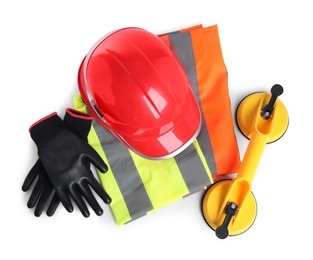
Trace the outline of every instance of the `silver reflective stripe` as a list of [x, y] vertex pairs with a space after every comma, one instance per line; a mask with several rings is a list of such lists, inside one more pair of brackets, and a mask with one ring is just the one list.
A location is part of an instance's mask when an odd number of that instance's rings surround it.
[[179, 33], [179, 31], [177, 30], [163, 34], [159, 34], [158, 36], [160, 37], [164, 36], [168, 36], [172, 34]]
[[153, 209], [151, 202], [142, 182], [142, 181], [132, 159], [128, 149], [123, 145], [111, 134], [102, 126], [95, 120], [93, 122], [93, 126], [100, 141], [103, 149], [105, 153], [114, 176], [117, 183], [122, 194], [128, 209], [130, 215], [132, 220], [140, 217], [144, 215], [149, 211]]
[[177, 57], [180, 61], [188, 77], [190, 83], [195, 95], [201, 111], [202, 119], [202, 128], [197, 138], [198, 142], [206, 160], [212, 174], [212, 175], [216, 174], [216, 164], [214, 159], [214, 155], [209, 137], [208, 130], [206, 126], [200, 101], [200, 97], [198, 89], [198, 85], [196, 68], [192, 43], [190, 32], [185, 32], [181, 33], [171, 33], [169, 36], [169, 40], [171, 48]]
[[189, 195], [198, 191], [205, 186], [211, 184], [211, 182], [200, 158], [193, 144], [192, 144], [181, 153], [174, 157], [181, 173], [190, 193]]

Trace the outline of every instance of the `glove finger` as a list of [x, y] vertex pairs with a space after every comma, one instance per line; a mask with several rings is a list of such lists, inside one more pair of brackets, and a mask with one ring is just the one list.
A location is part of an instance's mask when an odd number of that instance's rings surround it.
[[70, 192], [71, 196], [77, 205], [83, 216], [87, 218], [87, 217], [91, 216], [90, 215], [89, 211], [80, 193], [76, 187], [74, 186], [73, 185], [70, 189]]
[[101, 172], [103, 173], [107, 172], [108, 168], [108, 166], [106, 164], [99, 155], [92, 147], [88, 145], [88, 153], [86, 155], [87, 159]]
[[60, 203], [60, 201], [56, 193], [55, 192], [48, 208], [46, 213], [48, 217], [49, 215], [49, 217], [53, 215], [54, 215], [55, 212], [57, 208]]
[[80, 187], [82, 194], [93, 210], [94, 210], [95, 214], [99, 216], [103, 214], [103, 211], [93, 194], [90, 188], [89, 187], [87, 182], [82, 182]]
[[33, 208], [38, 200], [42, 192], [45, 187], [47, 179], [41, 175], [40, 175], [36, 184], [33, 190], [32, 191], [31, 195], [28, 201], [27, 206], [29, 208]]
[[34, 181], [36, 177], [40, 171], [43, 167], [39, 159], [38, 159], [32, 168], [27, 175], [23, 183], [22, 188], [22, 189], [24, 192], [29, 190], [30, 187]]
[[112, 200], [111, 198], [102, 187], [99, 182], [95, 179], [90, 179], [89, 178], [88, 183], [92, 188], [106, 204], [110, 204]]
[[45, 206], [46, 206], [48, 200], [53, 190], [53, 187], [51, 183], [50, 182], [46, 184], [41, 194], [37, 204], [36, 207], [34, 214], [37, 217], [39, 217], [43, 211]]
[[73, 206], [71, 201], [68, 192], [61, 189], [56, 189], [56, 195], [59, 199], [65, 208], [68, 212], [73, 212]]

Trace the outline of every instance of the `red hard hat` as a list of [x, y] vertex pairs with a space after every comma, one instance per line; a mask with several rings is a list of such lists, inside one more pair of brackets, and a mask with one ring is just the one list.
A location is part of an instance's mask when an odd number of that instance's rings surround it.
[[185, 73], [179, 62], [165, 43], [157, 36], [139, 28], [125, 28], [113, 32], [98, 41], [90, 51], [81, 64], [78, 75], [78, 83], [81, 95], [88, 108], [97, 120], [101, 124], [111, 132], [115, 137], [129, 148], [140, 155], [152, 159], [160, 159], [172, 157], [180, 152], [193, 142], [201, 129], [201, 117], [198, 105]]

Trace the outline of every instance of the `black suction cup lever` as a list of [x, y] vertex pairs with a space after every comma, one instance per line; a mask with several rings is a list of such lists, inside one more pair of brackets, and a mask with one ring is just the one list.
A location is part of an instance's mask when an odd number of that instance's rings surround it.
[[272, 95], [269, 102], [261, 111], [261, 115], [263, 119], [269, 119], [272, 115], [274, 107], [274, 105], [278, 96], [280, 96], [283, 92], [284, 90], [282, 86], [278, 84], [275, 84], [271, 89], [271, 93]]
[[224, 239], [229, 235], [228, 226], [232, 218], [236, 213], [238, 209], [238, 207], [235, 203], [231, 202], [226, 206], [225, 213], [226, 215], [224, 220], [221, 226], [218, 227], [215, 232], [217, 237], [221, 239]]

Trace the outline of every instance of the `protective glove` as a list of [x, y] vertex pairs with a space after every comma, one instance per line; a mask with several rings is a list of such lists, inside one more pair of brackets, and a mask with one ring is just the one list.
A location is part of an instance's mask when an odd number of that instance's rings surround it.
[[26, 177], [22, 186], [22, 190], [25, 192], [29, 190], [32, 184], [35, 180], [38, 175], [38, 178], [27, 203], [27, 208], [32, 208], [36, 205], [35, 212], [34, 210], [34, 215], [38, 217], [40, 216], [51, 194], [54, 193], [54, 196], [50, 203], [49, 207], [47, 210], [47, 215], [52, 216], [55, 212], [60, 202], [54, 191], [52, 184], [44, 168], [39, 159], [38, 159]]
[[[99, 156], [86, 141], [91, 124], [91, 118], [86, 114], [74, 110], [68, 109], [64, 119], [65, 125], [62, 121], [55, 113], [41, 120], [31, 127], [30, 132], [33, 139], [37, 145], [40, 158], [31, 170], [25, 180], [22, 189], [27, 191], [38, 174], [38, 180], [28, 202], [28, 207], [33, 207], [38, 200], [35, 212], [36, 217], [40, 215], [54, 189], [55, 193], [47, 211], [48, 216], [53, 215], [58, 205], [60, 200], [69, 212], [73, 211], [73, 207], [70, 198], [71, 196], [74, 200], [82, 213], [86, 218], [90, 215], [88, 209], [82, 198], [82, 195], [93, 209], [97, 215], [101, 215], [103, 211], [94, 197], [89, 187], [90, 185], [105, 203], [110, 203], [111, 199], [94, 177], [89, 167], [91, 161], [100, 171], [105, 172], [107, 167]], [[84, 141], [71, 132], [66, 129], [66, 127], [76, 132]]]
[[[39, 217], [48, 203], [49, 198], [53, 193], [53, 197], [46, 212], [47, 216], [52, 216], [55, 212], [60, 202], [60, 201], [56, 194], [52, 184], [44, 168], [39, 158], [26, 177], [22, 186], [22, 190], [25, 192], [29, 190], [32, 184], [38, 175], [38, 178], [30, 196], [27, 204], [28, 208], [32, 208], [36, 205], [34, 213], [35, 216]], [[67, 108], [65, 116], [63, 120], [67, 128], [76, 134], [81, 138], [87, 142], [87, 137], [90, 130], [91, 125], [93, 118], [91, 115], [69, 108]]]

